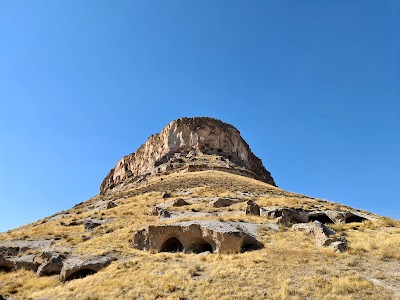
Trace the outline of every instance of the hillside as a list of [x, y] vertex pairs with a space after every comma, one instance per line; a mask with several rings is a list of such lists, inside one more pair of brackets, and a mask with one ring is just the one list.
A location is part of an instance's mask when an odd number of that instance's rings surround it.
[[[234, 158], [228, 146], [209, 147], [199, 152], [185, 153], [181, 143], [176, 149], [167, 146], [168, 157], [160, 153], [161, 164], [154, 161], [141, 171], [127, 172], [131, 166], [146, 166], [135, 159], [153, 159], [154, 154], [131, 155], [109, 173], [102, 185], [100, 194], [67, 210], [30, 224], [0, 234], [0, 294], [6, 299], [200, 299], [400, 299], [400, 222], [333, 202], [285, 191], [276, 187], [270, 174], [250, 151], [246, 143]], [[218, 127], [213, 131], [226, 136], [226, 132]], [[145, 173], [155, 168], [150, 165], [157, 164], [157, 171], [152, 174]], [[201, 166], [190, 170], [186, 166], [190, 164]], [[124, 172], [116, 176], [119, 165]], [[158, 166], [172, 165], [164, 170]], [[229, 155], [231, 160], [220, 159]], [[153, 143], [151, 149], [159, 147]], [[181, 156], [176, 156], [178, 149]]]

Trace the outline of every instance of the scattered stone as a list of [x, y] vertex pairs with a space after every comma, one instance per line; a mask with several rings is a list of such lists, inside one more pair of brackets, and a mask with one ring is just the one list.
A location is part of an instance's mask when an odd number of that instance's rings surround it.
[[101, 223], [103, 222], [98, 222], [91, 220], [87, 220], [83, 223], [85, 231], [91, 231], [95, 228], [103, 224]]
[[111, 202], [108, 202], [106, 208], [109, 209], [113, 208], [117, 206], [113, 201], [109, 201]]
[[62, 270], [61, 268], [60, 278], [62, 282], [67, 281], [75, 279], [82, 278], [95, 273], [104, 268], [110, 264], [112, 260], [112, 258], [105, 256], [100, 257], [82, 258], [71, 258], [64, 260]]
[[333, 242], [328, 246], [331, 248], [336, 252], [339, 253], [341, 253], [347, 250], [348, 246], [347, 247], [347, 242], [345, 240], [339, 241], [340, 240]]
[[163, 199], [168, 198], [169, 198], [172, 196], [167, 192], [166, 191], [162, 193], [162, 198], [165, 198]]
[[343, 236], [335, 237], [331, 237], [337, 233], [334, 230], [330, 228], [318, 221], [314, 221], [313, 223], [303, 224], [294, 224], [292, 227], [293, 230], [298, 231], [302, 231], [313, 234], [315, 237], [315, 243], [320, 246], [325, 246], [330, 247], [339, 253], [344, 252], [347, 248], [347, 239]]
[[260, 208], [254, 201], [250, 200], [247, 201], [247, 206], [245, 212], [247, 215], [251, 215], [260, 216]]
[[14, 267], [14, 265], [12, 261], [11, 262], [8, 258], [2, 257], [4, 256], [0, 254], [0, 270], [5, 271], [7, 272], [12, 270]]
[[161, 207], [157, 206], [154, 206], [151, 214], [155, 216], [159, 216], [159, 218], [169, 218], [171, 217], [171, 213], [165, 209]]
[[60, 223], [61, 226], [68, 226], [66, 227], [71, 226], [77, 226], [82, 224], [82, 221], [72, 221], [68, 223], [66, 223], [62, 221]]
[[166, 225], [154, 225], [139, 231], [134, 234], [132, 244], [134, 248], [144, 250], [150, 250], [160, 252], [178, 252], [191, 253], [189, 252], [199, 253], [208, 251], [211, 252], [224, 252], [237, 253], [262, 247], [262, 244], [255, 239], [255, 237], [250, 235], [241, 229], [239, 229], [238, 222], [224, 222], [200, 220], [194, 221], [183, 222]]
[[172, 206], [177, 207], [188, 205], [189, 205], [189, 203], [183, 199], [181, 198], [176, 199], [173, 203]]
[[233, 204], [237, 202], [238, 201], [230, 198], [219, 198], [210, 202], [210, 206], [214, 207], [215, 208], [227, 207], [232, 205]]

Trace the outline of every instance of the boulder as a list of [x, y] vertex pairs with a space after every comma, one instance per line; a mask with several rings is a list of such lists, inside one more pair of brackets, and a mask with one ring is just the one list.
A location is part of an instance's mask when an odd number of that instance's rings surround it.
[[319, 246], [323, 246], [330, 247], [339, 253], [345, 251], [347, 248], [347, 239], [343, 236], [338, 236], [340, 237], [332, 236], [337, 233], [332, 229], [318, 221], [314, 221], [313, 223], [303, 224], [295, 224], [291, 227], [295, 231], [302, 231], [313, 234], [315, 237], [315, 243]]
[[62, 255], [58, 253], [50, 252], [44, 252], [39, 256], [35, 256], [35, 261], [40, 262], [40, 266], [38, 267], [37, 272], [36, 271], [37, 276], [48, 276], [56, 274], [60, 274], [61, 270], [63, 266], [63, 261], [65, 260], [65, 256]]
[[112, 262], [112, 258], [105, 256], [99, 256], [101, 257], [79, 258], [71, 258], [64, 260], [62, 270], [61, 268], [60, 277], [61, 281], [67, 281], [71, 280], [85, 277], [92, 274], [96, 273], [100, 270], [106, 267]]
[[230, 198], [219, 198], [210, 202], [210, 206], [214, 207], [215, 208], [227, 207], [232, 205], [233, 204], [237, 202], [238, 201]]
[[337, 253], [341, 253], [347, 250], [348, 247], [347, 242], [344, 238], [343, 240], [338, 240], [333, 242], [328, 246], [331, 248]]
[[199, 253], [208, 251], [213, 252], [222, 252], [237, 253], [252, 249], [258, 249], [263, 245], [257, 241], [255, 237], [246, 232], [244, 228], [240, 228], [240, 222], [224, 222], [214, 221], [198, 220], [196, 221], [181, 222], [165, 225], [153, 225], [137, 232], [133, 236], [132, 246], [137, 249], [161, 252], [170, 252]]
[[103, 222], [98, 222], [91, 220], [87, 220], [83, 222], [84, 227], [85, 231], [91, 231], [95, 228], [103, 224], [101, 223]]
[[262, 215], [266, 215], [267, 217], [276, 219], [276, 222], [280, 225], [285, 225], [285, 226], [291, 223], [307, 223], [309, 220], [308, 216], [306, 212], [302, 210], [293, 209], [289, 208], [275, 208], [271, 209], [263, 208], [262, 211]]
[[169, 218], [171, 217], [171, 213], [165, 209], [161, 207], [158, 206], [154, 206], [151, 214], [157, 216], [159, 216], [159, 218]]
[[113, 208], [117, 206], [113, 201], [109, 201], [111, 202], [108, 202], [106, 208], [109, 209]]
[[11, 259], [6, 258], [2, 255], [0, 253], [0, 271], [11, 271], [14, 267], [13, 261], [9, 260]]
[[184, 200], [185, 199], [179, 198], [177, 199], [173, 202], [172, 206], [177, 207], [188, 205], [190, 204]]
[[167, 199], [165, 198], [169, 198], [172, 196], [166, 191], [162, 193], [162, 198]]
[[254, 201], [250, 200], [247, 201], [247, 206], [245, 212], [247, 215], [251, 215], [260, 216], [260, 208]]

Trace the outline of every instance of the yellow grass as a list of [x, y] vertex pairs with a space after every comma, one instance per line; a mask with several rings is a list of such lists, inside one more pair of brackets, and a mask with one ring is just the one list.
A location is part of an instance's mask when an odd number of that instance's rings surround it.
[[[245, 201], [251, 198], [261, 206], [318, 207], [322, 209], [338, 207], [338, 204], [293, 194], [252, 179], [230, 174], [212, 171], [164, 176], [162, 181], [159, 177], [152, 178], [138, 187], [114, 192], [104, 196], [96, 196], [86, 204], [72, 208], [64, 219], [29, 225], [0, 235], [0, 240], [56, 238], [54, 246], [72, 247], [72, 255], [99, 255], [112, 252], [121, 258], [94, 275], [61, 284], [57, 276], [39, 278], [31, 271], [20, 271], [0, 274], [0, 293], [22, 299], [136, 299], [140, 298], [147, 299], [393, 299], [395, 293], [383, 285], [375, 285], [369, 278], [374, 276], [383, 282], [395, 283], [394, 269], [399, 262], [400, 236], [399, 227], [388, 227], [388, 221], [338, 225], [334, 228], [347, 236], [351, 248], [347, 254], [337, 254], [326, 248], [317, 247], [312, 237], [286, 228], [278, 232], [272, 231], [265, 226], [260, 229], [258, 238], [265, 246], [260, 250], [238, 254], [213, 254], [205, 255], [166, 253], [151, 253], [131, 248], [132, 233], [150, 224], [170, 223], [178, 220], [161, 220], [150, 214], [154, 205], [180, 198], [203, 197], [237, 197], [242, 192], [247, 192], [241, 202], [229, 207], [216, 209], [209, 206], [208, 201], [173, 209], [189, 212], [193, 209], [203, 212], [217, 211], [231, 214], [205, 218], [223, 221], [246, 221], [264, 224], [273, 222], [267, 218], [244, 215]], [[60, 221], [67, 222], [88, 217], [110, 219], [109, 223], [104, 224], [89, 232], [84, 231], [83, 225], [67, 227], [60, 225]], [[119, 206], [94, 212], [86, 210], [85, 206], [101, 199], [112, 200]], [[164, 200], [161, 195], [165, 191], [169, 191], [173, 197]], [[91, 238], [82, 242], [82, 234]], [[179, 220], [195, 219], [199, 217], [186, 217]]]

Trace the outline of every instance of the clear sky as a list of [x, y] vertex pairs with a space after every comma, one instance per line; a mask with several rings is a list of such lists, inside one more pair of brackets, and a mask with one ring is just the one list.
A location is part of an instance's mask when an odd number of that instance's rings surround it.
[[279, 186], [284, 189], [326, 199], [400, 219], [399, 183], [400, 175], [400, 1], [210, 1], [98, 1], [23, 1], [0, 1], [0, 231], [19, 226], [68, 208], [97, 194], [102, 180], [120, 157], [136, 150], [150, 135], [158, 132], [173, 119], [186, 116], [211, 116], [232, 124], [238, 128], [256, 155], [261, 158]]

